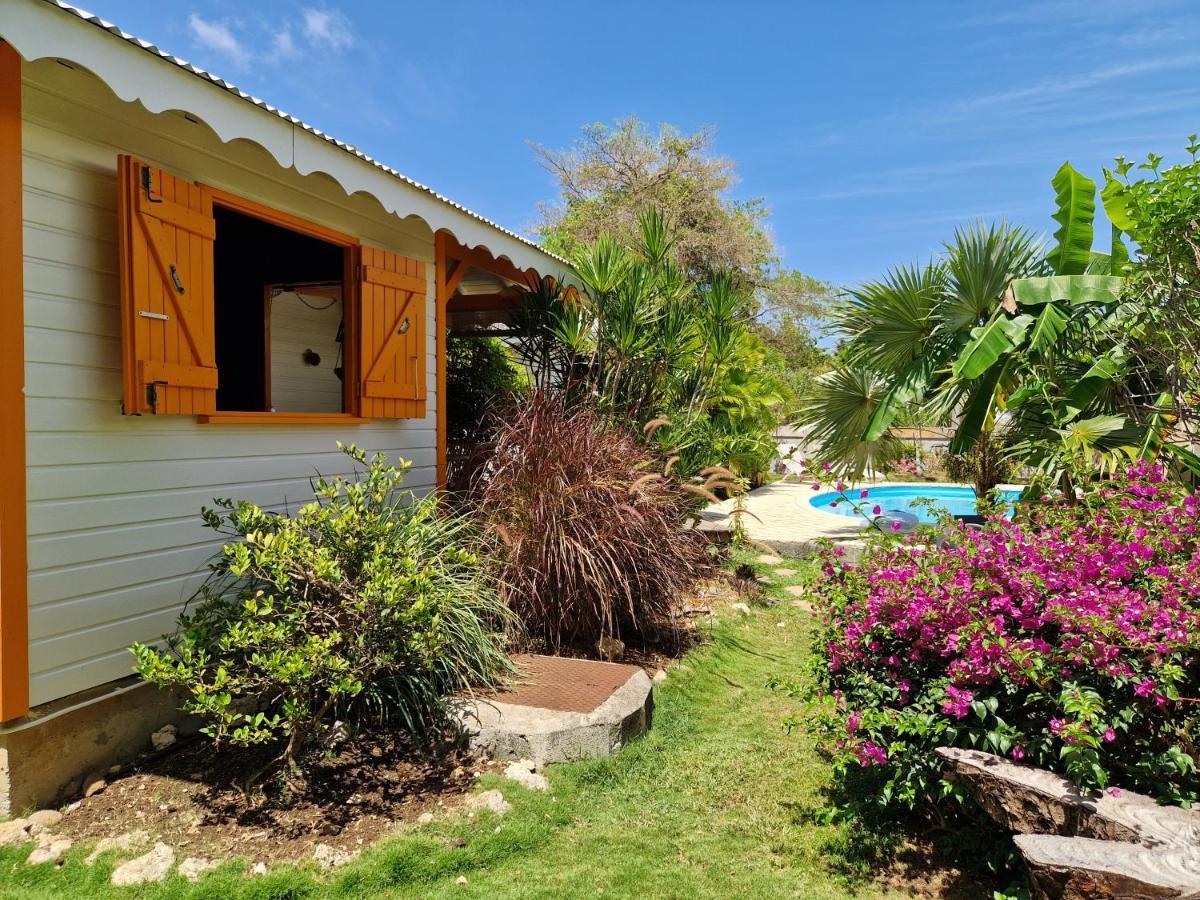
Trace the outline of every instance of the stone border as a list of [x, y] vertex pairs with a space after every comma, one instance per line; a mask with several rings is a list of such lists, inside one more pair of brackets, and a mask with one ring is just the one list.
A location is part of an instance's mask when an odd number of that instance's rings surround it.
[[511, 704], [479, 698], [463, 698], [457, 702], [453, 715], [472, 749], [486, 753], [496, 759], [530, 760], [536, 770], [550, 763], [611, 756], [630, 740], [642, 734], [650, 727], [653, 708], [652, 681], [646, 673], [639, 669], [591, 713], [568, 712]]

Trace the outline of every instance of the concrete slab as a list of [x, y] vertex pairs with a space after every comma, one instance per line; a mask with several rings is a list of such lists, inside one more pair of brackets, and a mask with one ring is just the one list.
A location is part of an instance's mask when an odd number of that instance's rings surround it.
[[651, 724], [653, 704], [651, 679], [640, 667], [587, 660], [540, 656], [521, 656], [514, 660], [523, 672], [513, 684], [500, 692], [457, 700], [455, 715], [471, 747], [496, 759], [531, 760], [537, 770], [550, 763], [613, 755], [628, 741], [644, 733]]

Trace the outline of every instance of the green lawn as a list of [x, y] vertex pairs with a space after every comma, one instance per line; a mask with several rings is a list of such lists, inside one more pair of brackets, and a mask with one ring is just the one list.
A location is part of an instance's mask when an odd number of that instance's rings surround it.
[[500, 787], [514, 806], [507, 816], [470, 821], [455, 816], [384, 843], [326, 881], [312, 871], [284, 868], [258, 879], [247, 879], [233, 863], [192, 886], [176, 876], [162, 884], [140, 890], [109, 887], [110, 865], [82, 866], [86, 848], [73, 851], [62, 870], [24, 865], [25, 849], [0, 852], [0, 897], [292, 898], [315, 897], [598, 898], [735, 898], [887, 896], [868, 884], [853, 884], [835, 876], [826, 859], [846, 842], [837, 826], [813, 824], [804, 813], [820, 806], [828, 773], [805, 734], [786, 734], [779, 723], [791, 702], [764, 686], [772, 674], [795, 673], [807, 651], [811, 626], [807, 614], [791, 605], [781, 586], [808, 576], [808, 564], [788, 562], [801, 573], [771, 586], [779, 605], [756, 608], [748, 618], [731, 610], [721, 615], [707, 642], [672, 668], [670, 681], [656, 689], [657, 707], [652, 732], [612, 759], [550, 768], [551, 795], [526, 791], [501, 778], [485, 778], [485, 787]]

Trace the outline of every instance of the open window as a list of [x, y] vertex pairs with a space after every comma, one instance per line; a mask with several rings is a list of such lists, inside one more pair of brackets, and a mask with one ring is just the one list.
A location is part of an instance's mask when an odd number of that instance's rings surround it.
[[425, 416], [425, 264], [381, 249], [363, 246], [354, 238], [209, 187], [188, 182], [127, 156], [120, 159], [120, 233], [125, 385], [124, 411], [132, 415], [196, 414], [202, 422], [338, 422]]

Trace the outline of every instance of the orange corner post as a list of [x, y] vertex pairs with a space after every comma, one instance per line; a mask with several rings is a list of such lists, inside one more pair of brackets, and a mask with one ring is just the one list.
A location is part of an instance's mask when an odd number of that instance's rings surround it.
[[25, 418], [24, 390], [24, 315], [22, 223], [21, 59], [11, 46], [0, 41], [0, 721], [9, 721], [28, 712], [28, 641]]

